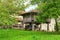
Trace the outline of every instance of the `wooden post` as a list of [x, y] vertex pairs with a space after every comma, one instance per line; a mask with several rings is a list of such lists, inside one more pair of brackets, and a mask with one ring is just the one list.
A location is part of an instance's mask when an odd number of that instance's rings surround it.
[[25, 24], [23, 24], [23, 28], [25, 31]]

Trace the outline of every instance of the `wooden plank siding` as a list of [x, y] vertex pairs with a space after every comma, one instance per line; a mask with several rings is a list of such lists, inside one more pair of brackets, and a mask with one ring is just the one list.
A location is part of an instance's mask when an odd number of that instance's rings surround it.
[[30, 13], [29, 13], [22, 15], [23, 17], [23, 22], [32, 22], [32, 20], [35, 21], [37, 20], [35, 18], [36, 14], [32, 12]]

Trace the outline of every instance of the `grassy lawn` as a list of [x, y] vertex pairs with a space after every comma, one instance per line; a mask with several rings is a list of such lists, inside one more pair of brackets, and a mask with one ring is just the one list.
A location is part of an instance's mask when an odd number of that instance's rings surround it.
[[53, 33], [49, 32], [41, 32], [37, 31], [39, 32], [33, 31], [26, 31], [20, 30], [8, 29], [9, 30], [5, 29], [0, 29], [0, 40], [60, 40], [60, 32], [51, 32]]

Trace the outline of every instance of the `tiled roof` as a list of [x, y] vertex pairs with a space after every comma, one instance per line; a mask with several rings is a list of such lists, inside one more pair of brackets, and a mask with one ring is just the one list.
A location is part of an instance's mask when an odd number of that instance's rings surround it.
[[26, 14], [32, 12], [38, 12], [38, 10], [33, 10], [29, 12], [21, 11], [19, 11], [19, 14]]

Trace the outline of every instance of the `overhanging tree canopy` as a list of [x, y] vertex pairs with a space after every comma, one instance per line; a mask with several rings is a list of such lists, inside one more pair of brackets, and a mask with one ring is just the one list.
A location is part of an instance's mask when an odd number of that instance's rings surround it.
[[[35, 4], [35, 2], [38, 6], [39, 13], [38, 14], [36, 18], [37, 20], [37, 22], [45, 22], [47, 17], [48, 20], [49, 18], [53, 18], [57, 19], [60, 15], [60, 0], [38, 0], [40, 1], [36, 0], [36, 1], [33, 0], [32, 3]], [[56, 24], [57, 26], [57, 22], [56, 20]], [[58, 29], [56, 25], [57, 31]], [[45, 19], [45, 20], [44, 21], [44, 19]]]
[[25, 0], [0, 0], [0, 26], [7, 25], [11, 25], [17, 22], [15, 19], [16, 18], [14, 18], [9, 15], [16, 13], [21, 10], [24, 10], [26, 6], [24, 6], [24, 4]]

